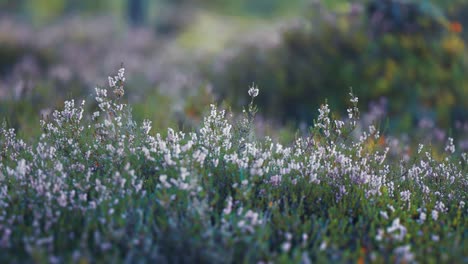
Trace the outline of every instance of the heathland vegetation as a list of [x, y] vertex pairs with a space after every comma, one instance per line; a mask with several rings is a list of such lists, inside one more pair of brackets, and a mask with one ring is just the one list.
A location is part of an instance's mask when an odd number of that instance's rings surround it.
[[194, 0], [86, 0], [76, 1], [32, 0], [0, 1], [0, 263], [357, 263], [464, 263], [468, 261], [468, 85], [468, 65], [466, 1], [333, 0], [327, 1], [238, 0], [230, 1]]

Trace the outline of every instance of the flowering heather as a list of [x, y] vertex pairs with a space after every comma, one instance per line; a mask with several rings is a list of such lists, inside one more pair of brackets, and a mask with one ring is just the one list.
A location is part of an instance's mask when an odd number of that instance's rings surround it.
[[[26, 143], [16, 137], [15, 131], [4, 126], [0, 130], [0, 261], [49, 263], [78, 262], [226, 263], [237, 262], [261, 263], [276, 262], [308, 263], [337, 261], [341, 262], [392, 263], [433, 262], [459, 263], [466, 261], [468, 210], [466, 206], [468, 183], [468, 156], [455, 147], [452, 139], [447, 139], [447, 147], [441, 152], [421, 144], [416, 154], [405, 157], [393, 148], [394, 143], [382, 138], [375, 125], [356, 133], [356, 126], [360, 123], [357, 97], [352, 94], [347, 119], [335, 119], [326, 103], [321, 106], [316, 120], [307, 137], [298, 137], [289, 145], [282, 145], [269, 138], [256, 138], [253, 123], [256, 111], [253, 98], [261, 95], [254, 85], [248, 91], [252, 101], [239, 122], [213, 104], [198, 130], [186, 133], [169, 128], [165, 131], [153, 132], [149, 120], [139, 124], [133, 120], [130, 107], [118, 100], [123, 95], [124, 69], [117, 76], [109, 78], [109, 88], [95, 88], [98, 108], [92, 113], [86, 113], [86, 102], [66, 101], [63, 110], [56, 110], [49, 118], [41, 121], [42, 135], [33, 143]], [[109, 89], [116, 95], [109, 97]]]

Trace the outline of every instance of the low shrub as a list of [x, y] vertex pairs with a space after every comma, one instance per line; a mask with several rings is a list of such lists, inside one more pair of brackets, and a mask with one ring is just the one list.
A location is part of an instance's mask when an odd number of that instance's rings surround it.
[[[212, 77], [214, 85], [222, 96], [235, 105], [241, 106], [246, 99], [239, 87], [245, 87], [253, 80], [265, 89], [266, 93], [258, 102], [264, 114], [282, 121], [294, 119], [300, 122], [312, 123], [314, 110], [320, 106], [322, 98], [328, 98], [330, 105], [341, 108], [346, 105], [346, 93], [350, 86], [360, 94], [365, 110], [369, 103], [384, 97], [393, 102], [389, 107], [390, 129], [394, 131], [408, 131], [425, 118], [433, 120], [439, 127], [454, 128], [456, 121], [464, 122], [468, 120], [467, 112], [468, 106], [466, 99], [468, 90], [465, 72], [468, 68], [466, 47], [463, 38], [463, 24], [448, 21], [441, 10], [425, 4], [405, 4], [401, 1], [370, 1], [381, 4], [367, 10], [365, 5], [352, 5], [344, 12], [333, 12], [318, 4], [302, 20], [284, 27], [280, 42], [275, 46], [264, 45], [265, 39], [260, 39], [254, 44], [249, 44], [236, 55], [217, 63]], [[395, 4], [394, 8], [387, 7], [388, 3]]]
[[358, 99], [352, 93], [346, 119], [338, 119], [331, 114], [328, 104], [323, 104], [309, 134], [298, 138], [289, 145], [281, 145], [268, 138], [257, 138], [252, 124], [257, 110], [253, 101], [260, 91], [253, 86], [248, 91], [251, 101], [242, 118], [236, 121], [225, 111], [213, 105], [198, 129], [192, 132], [181, 132], [168, 128], [165, 136], [151, 132], [151, 122], [135, 123], [129, 106], [123, 103], [125, 77], [123, 68], [115, 77], [110, 77], [110, 89], [96, 88], [97, 111], [86, 113], [86, 102], [66, 101], [63, 110], [56, 110], [50, 118], [41, 121], [42, 135], [30, 144], [16, 138], [15, 131], [4, 126], [0, 131], [0, 262], [70, 262], [206, 262], [210, 263], [255, 262], [374, 262], [436, 262], [457, 263], [466, 260], [468, 212], [466, 205], [468, 182], [468, 155], [456, 149], [450, 137], [443, 152], [421, 144], [415, 153], [407, 153], [401, 145], [389, 143], [373, 125], [359, 134], [355, 129], [359, 122]]

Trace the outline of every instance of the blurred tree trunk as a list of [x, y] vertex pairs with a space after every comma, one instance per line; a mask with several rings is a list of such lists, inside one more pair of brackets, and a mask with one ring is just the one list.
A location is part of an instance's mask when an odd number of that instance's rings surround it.
[[140, 26], [146, 23], [146, 14], [145, 10], [146, 2], [145, 0], [128, 0], [128, 16], [130, 24], [134, 26]]

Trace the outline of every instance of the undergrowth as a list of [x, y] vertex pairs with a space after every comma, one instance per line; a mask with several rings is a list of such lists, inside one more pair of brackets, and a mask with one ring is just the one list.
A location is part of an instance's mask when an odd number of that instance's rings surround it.
[[122, 103], [119, 97], [124, 96], [124, 69], [109, 80], [110, 88], [96, 88], [97, 112], [87, 113], [86, 102], [67, 101], [64, 108], [41, 121], [42, 135], [30, 144], [16, 137], [15, 131], [4, 126], [0, 130], [0, 262], [71, 263], [103, 262], [120, 263], [233, 263], [311, 263], [315, 262], [402, 263], [466, 263], [468, 211], [466, 206], [468, 183], [467, 154], [457, 151], [450, 137], [443, 153], [423, 144], [411, 155], [400, 151], [401, 146], [389, 143], [373, 125], [359, 133], [356, 128], [359, 124], [358, 98], [351, 93], [348, 117], [342, 120], [334, 118], [327, 104], [323, 104], [307, 136], [297, 138], [291, 145], [282, 145], [269, 138], [257, 138], [253, 124], [256, 111], [254, 100], [260, 92], [254, 86], [247, 91], [252, 101], [240, 119], [212, 104], [199, 129], [189, 133], [169, 129], [163, 132], [152, 132], [149, 120], [138, 123], [133, 120], [130, 106]]

